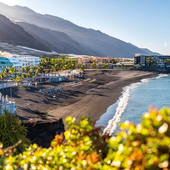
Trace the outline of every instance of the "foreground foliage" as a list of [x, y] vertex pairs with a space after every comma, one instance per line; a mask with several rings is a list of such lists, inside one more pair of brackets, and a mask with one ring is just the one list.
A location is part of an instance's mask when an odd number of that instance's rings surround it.
[[125, 123], [121, 124], [121, 131], [117, 135], [107, 139], [101, 135], [99, 128], [93, 128], [88, 117], [84, 117], [76, 124], [76, 120], [70, 117], [65, 120], [68, 125], [68, 129], [64, 134], [67, 142], [63, 142], [63, 135], [56, 135], [55, 139], [51, 143], [51, 147], [42, 149], [35, 144], [30, 146], [25, 152], [16, 156], [11, 155], [1, 148], [0, 151], [0, 169], [38, 169], [49, 170], [53, 169], [58, 170], [81, 170], [85, 169], [90, 170], [120, 170], [124, 169], [129, 170], [166, 170], [170, 169], [170, 110], [165, 108], [160, 111], [150, 109], [149, 113], [144, 114], [141, 124], [135, 125], [126, 121]]
[[26, 129], [21, 123], [21, 122], [18, 117], [17, 117], [9, 112], [10, 111], [4, 110], [3, 113], [0, 113], [0, 142], [3, 143], [3, 148], [7, 148], [15, 144], [20, 140], [24, 141], [16, 147], [16, 153], [20, 153], [23, 152], [28, 145], [29, 143], [28, 139], [26, 139], [27, 130]]

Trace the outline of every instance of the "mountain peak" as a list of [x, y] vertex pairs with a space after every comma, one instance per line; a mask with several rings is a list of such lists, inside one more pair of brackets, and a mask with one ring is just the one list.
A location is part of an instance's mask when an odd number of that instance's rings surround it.
[[15, 45], [19, 45], [24, 46], [31, 48], [33, 48], [39, 50], [46, 51], [50, 51], [50, 49], [43, 44], [37, 40], [32, 36], [25, 31], [22, 27], [16, 24], [15, 24], [9, 20], [9, 19], [4, 16], [0, 14], [0, 42], [3, 42]]
[[9, 6], [5, 4], [6, 3], [0, 2], [0, 5]]
[[13, 6], [14, 9], [26, 12], [32, 13], [36, 13], [36, 12], [29, 8], [25, 6], [22, 6], [17, 5]]

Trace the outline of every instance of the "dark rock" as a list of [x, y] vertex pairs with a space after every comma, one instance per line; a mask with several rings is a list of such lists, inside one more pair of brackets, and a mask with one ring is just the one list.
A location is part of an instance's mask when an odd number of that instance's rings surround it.
[[63, 120], [61, 119], [53, 121], [46, 120], [44, 121], [32, 121], [26, 120], [22, 121], [22, 123], [27, 129], [27, 138], [30, 139], [31, 143], [35, 143], [42, 147], [49, 147], [56, 134], [60, 134], [64, 133], [65, 129], [64, 128]]

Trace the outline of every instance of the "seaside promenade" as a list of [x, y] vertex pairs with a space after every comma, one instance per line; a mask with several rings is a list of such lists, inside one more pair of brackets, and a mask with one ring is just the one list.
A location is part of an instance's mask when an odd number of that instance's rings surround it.
[[42, 81], [43, 83], [48, 80], [52, 81], [49, 79], [55, 79], [57, 83], [58, 82], [65, 80], [67, 77], [72, 76], [79, 75], [81, 71], [79, 70], [74, 70], [70, 71], [63, 71], [55, 73], [51, 73], [39, 74], [39, 76], [32, 78], [25, 78], [24, 81], [14, 82], [16, 81], [8, 80], [4, 80], [3, 83], [1, 81], [0, 85], [0, 89], [8, 88], [13, 87], [21, 86], [21, 85], [25, 86], [29, 86], [28, 87], [32, 85], [32, 83], [37, 82], [41, 83]]

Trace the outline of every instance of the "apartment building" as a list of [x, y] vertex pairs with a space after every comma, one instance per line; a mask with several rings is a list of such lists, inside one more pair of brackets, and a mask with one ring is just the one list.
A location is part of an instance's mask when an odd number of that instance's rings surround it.
[[147, 68], [151, 67], [149, 68], [154, 67], [170, 67], [170, 55], [136, 55], [134, 58], [134, 66], [137, 67], [149, 67]]
[[8, 67], [10, 68], [14, 65], [13, 64], [8, 58], [4, 57], [0, 57], [0, 73], [2, 73], [4, 69]]
[[135, 55], [134, 60], [134, 67], [135, 67], [141, 70], [141, 69], [143, 70], [152, 71], [156, 71], [162, 73], [170, 73], [170, 55]]
[[38, 66], [41, 61], [41, 58], [39, 57], [27, 55], [22, 56], [21, 54], [20, 57], [21, 58], [25, 59], [26, 63], [27, 61], [27, 66], [34, 66], [32, 65], [37, 66]]
[[97, 63], [109, 63], [110, 62], [112, 58], [108, 57], [99, 57], [89, 56], [85, 56], [87, 57], [78, 58], [78, 64], [82, 64], [91, 63], [95, 61]]
[[41, 61], [41, 58], [39, 57], [34, 56], [30, 55], [21, 55], [13, 54], [6, 52], [1, 52], [0, 50], [0, 72], [3, 72], [4, 69], [8, 67], [11, 68], [13, 66], [19, 70], [20, 69], [23, 67], [27, 66], [31, 66], [30, 67], [34, 65], [34, 66], [38, 66]]
[[5, 58], [9, 59], [12, 64], [13, 62], [13, 66], [19, 70], [20, 69], [23, 67], [27, 66], [28, 64], [28, 63], [24, 58], [20, 57], [17, 55], [11, 55]]

